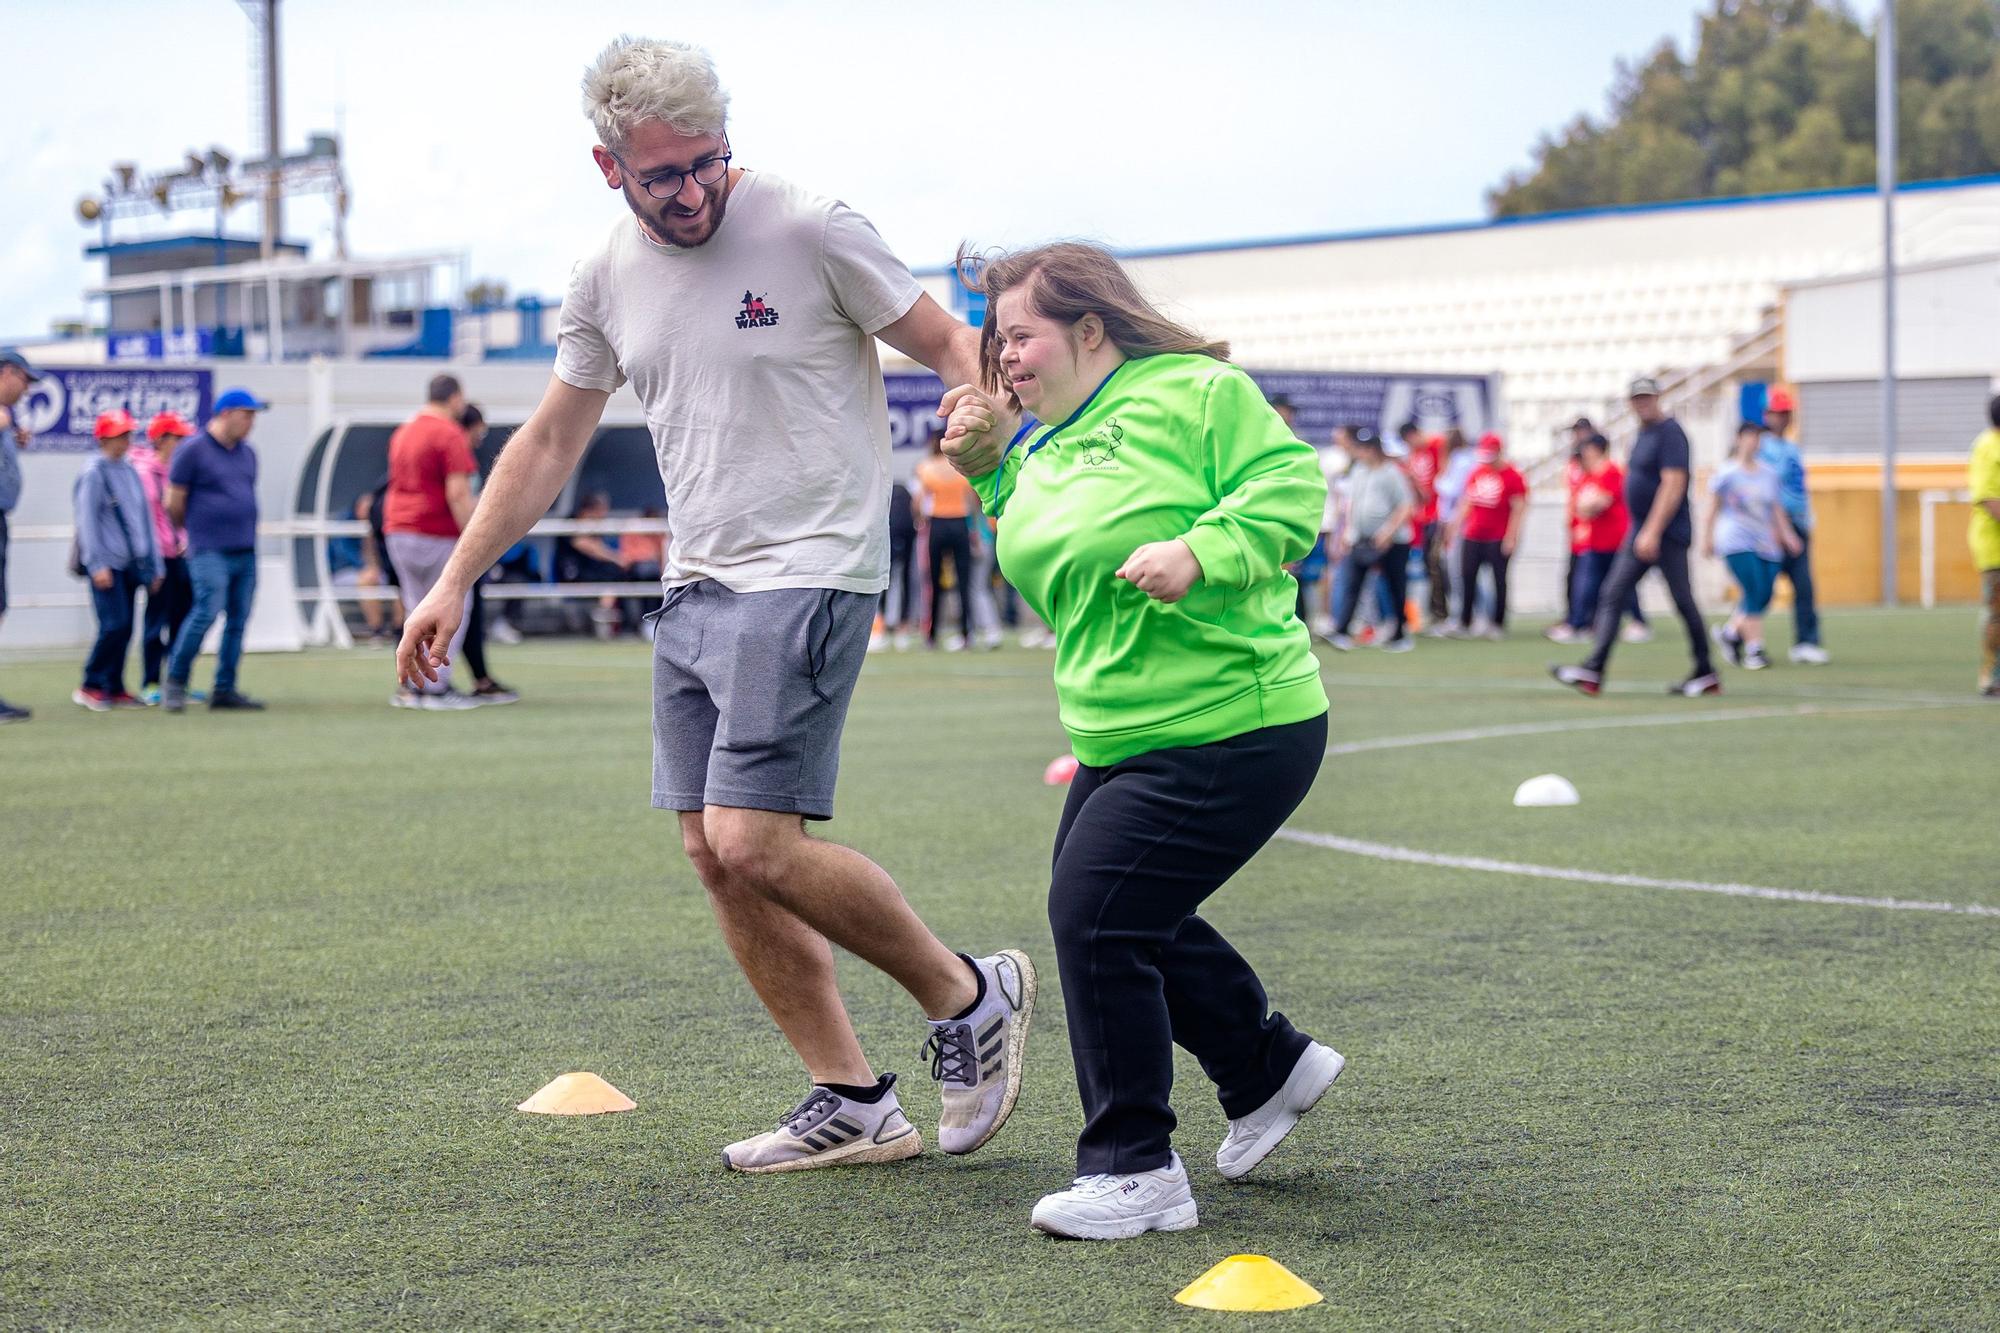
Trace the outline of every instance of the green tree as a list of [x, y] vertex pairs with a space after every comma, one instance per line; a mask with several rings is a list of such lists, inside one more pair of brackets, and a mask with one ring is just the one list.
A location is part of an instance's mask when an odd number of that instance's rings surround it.
[[[1561, 209], [1859, 185], [1875, 177], [1875, 46], [1871, 32], [1837, 0], [1716, 0], [1701, 19], [1691, 60], [1666, 40], [1638, 63], [1617, 62], [1606, 118], [1580, 116], [1558, 134], [1540, 137], [1530, 169], [1510, 173], [1487, 197], [1496, 217]], [[1904, 180], [1938, 179], [2000, 171], [2000, 0], [1898, 0], [1899, 170]]]

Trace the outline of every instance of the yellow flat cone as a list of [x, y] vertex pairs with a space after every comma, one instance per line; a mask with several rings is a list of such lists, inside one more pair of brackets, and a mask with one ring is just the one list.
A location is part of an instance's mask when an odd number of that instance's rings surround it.
[[574, 1072], [559, 1076], [517, 1107], [522, 1112], [558, 1115], [590, 1115], [635, 1110], [636, 1103], [596, 1074], [589, 1072]]
[[1201, 1308], [1228, 1311], [1272, 1311], [1298, 1308], [1322, 1302], [1321, 1294], [1278, 1262], [1262, 1255], [1235, 1255], [1223, 1260], [1174, 1296], [1180, 1304]]

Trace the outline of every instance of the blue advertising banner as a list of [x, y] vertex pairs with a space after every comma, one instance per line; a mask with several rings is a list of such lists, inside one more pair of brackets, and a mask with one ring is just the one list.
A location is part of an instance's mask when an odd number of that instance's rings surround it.
[[[1497, 427], [1495, 387], [1490, 377], [1346, 372], [1252, 372], [1252, 377], [1269, 398], [1284, 397], [1296, 412], [1294, 428], [1301, 438], [1316, 445], [1327, 444], [1336, 425], [1373, 426], [1392, 442], [1402, 423], [1412, 420], [1428, 435], [1456, 426], [1472, 438]], [[934, 414], [945, 385], [930, 374], [885, 374], [892, 446], [897, 449], [923, 449], [943, 428], [943, 420]]]
[[164, 411], [176, 412], [198, 426], [205, 424], [213, 398], [213, 372], [206, 369], [182, 368], [43, 368], [43, 378], [31, 385], [14, 411], [17, 422], [32, 433], [35, 453], [90, 452], [96, 448], [93, 427], [98, 414], [120, 408], [132, 414], [142, 434], [150, 417]]

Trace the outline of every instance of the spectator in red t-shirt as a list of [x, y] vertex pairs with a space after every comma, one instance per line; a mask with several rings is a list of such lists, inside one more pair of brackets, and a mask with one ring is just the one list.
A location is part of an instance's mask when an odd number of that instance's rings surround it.
[[1417, 540], [1421, 544], [1428, 588], [1428, 621], [1440, 624], [1449, 617], [1450, 581], [1444, 565], [1444, 533], [1441, 521], [1437, 482], [1444, 460], [1444, 440], [1439, 436], [1425, 437], [1413, 419], [1400, 428], [1400, 436], [1409, 450], [1403, 465], [1417, 492], [1418, 504], [1413, 520]]
[[1496, 640], [1505, 636], [1508, 569], [1527, 511], [1527, 485], [1520, 472], [1504, 459], [1503, 440], [1491, 432], [1480, 439], [1476, 454], [1478, 465], [1468, 479], [1455, 530], [1460, 542], [1460, 575], [1463, 591], [1457, 637], [1471, 637], [1480, 569], [1491, 568], [1493, 575], [1493, 618], [1483, 637]]
[[1622, 470], [1610, 459], [1607, 439], [1593, 430], [1580, 443], [1577, 460], [1570, 466], [1570, 547], [1575, 577], [1570, 591], [1568, 619], [1551, 628], [1547, 636], [1558, 643], [1589, 639], [1595, 621], [1600, 591], [1618, 550], [1628, 534], [1630, 525]]
[[[475, 502], [471, 484], [478, 471], [466, 431], [460, 423], [467, 404], [463, 388], [455, 377], [441, 373], [430, 380], [425, 406], [392, 434], [389, 447], [389, 483], [383, 502], [385, 544], [408, 605], [420, 602], [440, 577], [458, 537], [471, 518]], [[391, 701], [394, 706], [452, 710], [476, 707], [479, 701], [452, 688], [449, 664], [422, 691], [401, 687]], [[445, 656], [448, 663], [459, 656], [470, 615], [470, 597]]]

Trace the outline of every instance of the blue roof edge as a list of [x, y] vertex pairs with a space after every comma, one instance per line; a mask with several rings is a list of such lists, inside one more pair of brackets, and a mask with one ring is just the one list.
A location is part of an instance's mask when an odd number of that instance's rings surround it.
[[[1440, 235], [1608, 217], [1713, 209], [1836, 198], [1876, 196], [1879, 188], [1866, 185], [1763, 194], [1605, 206], [1483, 220], [1242, 239], [1154, 247], [1114, 248], [1114, 253], [1125, 259], [1149, 259], [1322, 244]], [[2000, 184], [2000, 172], [1978, 176], [1898, 184], [1896, 193], [1922, 193]], [[915, 270], [921, 276], [946, 276], [953, 270], [948, 263]]]

